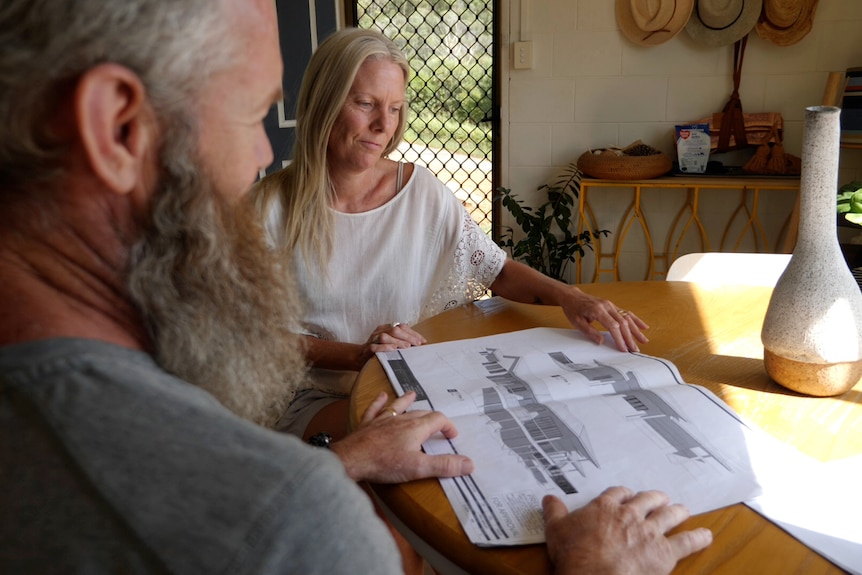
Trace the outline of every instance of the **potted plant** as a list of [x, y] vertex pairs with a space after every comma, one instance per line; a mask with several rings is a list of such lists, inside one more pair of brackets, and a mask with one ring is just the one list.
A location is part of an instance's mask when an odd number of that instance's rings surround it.
[[862, 266], [862, 182], [856, 180], [840, 187], [837, 195], [838, 236], [842, 251], [849, 266], [854, 271]]
[[545, 193], [546, 201], [536, 208], [524, 205], [524, 201], [507, 188], [498, 188], [500, 202], [512, 216], [523, 234], [522, 238], [516, 242], [513, 227], [506, 227], [502, 236], [498, 242], [501, 247], [508, 249], [512, 257], [555, 279], [566, 282], [565, 272], [568, 264], [585, 255], [585, 248], [593, 249], [592, 239], [609, 234], [609, 230], [585, 231], [579, 234], [573, 233], [574, 224], [573, 215], [577, 215], [576, 203], [579, 196], [581, 173], [576, 164], [572, 161], [553, 183], [539, 186], [536, 191]]

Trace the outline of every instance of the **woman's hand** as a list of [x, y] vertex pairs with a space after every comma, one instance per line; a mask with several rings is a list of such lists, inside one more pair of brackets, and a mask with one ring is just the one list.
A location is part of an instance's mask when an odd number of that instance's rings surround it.
[[566, 316], [572, 324], [596, 342], [601, 343], [603, 339], [602, 333], [591, 324], [595, 321], [604, 326], [612, 336], [618, 349], [622, 351], [639, 351], [638, 343], [647, 343], [648, 339], [641, 330], [648, 329], [648, 325], [633, 312], [619, 308], [611, 301], [586, 294], [578, 288], [570, 286], [568, 292], [562, 299], [560, 304]]
[[394, 322], [390, 324], [382, 324], [376, 327], [367, 340], [363, 347], [362, 353], [366, 361], [376, 352], [387, 351], [426, 344], [426, 338], [414, 330], [407, 323]]
[[306, 357], [315, 368], [359, 371], [372, 356], [377, 352], [409, 347], [426, 343], [425, 338], [404, 323], [395, 322], [378, 326], [364, 343], [351, 343], [327, 340], [309, 336], [305, 337], [305, 347]]
[[639, 351], [638, 343], [646, 343], [649, 339], [641, 332], [649, 326], [632, 312], [618, 307], [611, 301], [590, 295], [577, 288], [546, 276], [520, 262], [508, 259], [491, 287], [495, 293], [513, 301], [536, 304], [557, 305], [561, 307], [570, 323], [598, 343], [603, 342], [603, 335], [591, 323], [598, 322], [609, 331], [620, 351]]

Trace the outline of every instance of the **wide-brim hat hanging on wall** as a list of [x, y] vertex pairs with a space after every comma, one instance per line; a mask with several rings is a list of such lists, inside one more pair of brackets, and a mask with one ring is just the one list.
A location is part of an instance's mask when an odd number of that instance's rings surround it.
[[759, 19], [755, 27], [757, 34], [764, 39], [780, 46], [788, 46], [796, 43], [809, 33], [812, 27], [814, 15], [818, 0], [763, 0], [763, 8]]
[[686, 31], [695, 41], [711, 46], [723, 46], [733, 44], [748, 34], [754, 27], [760, 17], [763, 4], [763, 0], [697, 0], [692, 14], [686, 26]]
[[623, 34], [634, 43], [644, 46], [654, 46], [664, 43], [676, 36], [685, 26], [691, 16], [694, 5], [694, 0], [616, 0], [616, 18]]

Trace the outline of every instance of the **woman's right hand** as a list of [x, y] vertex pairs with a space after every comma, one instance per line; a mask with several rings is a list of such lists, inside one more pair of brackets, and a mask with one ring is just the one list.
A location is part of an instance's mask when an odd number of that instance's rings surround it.
[[407, 324], [396, 322], [392, 324], [384, 324], [377, 326], [364, 343], [351, 343], [322, 339], [310, 336], [305, 336], [305, 349], [306, 357], [311, 365], [318, 368], [327, 369], [359, 371], [376, 352], [386, 351], [420, 345], [426, 343], [426, 339]]
[[394, 322], [390, 324], [382, 324], [376, 327], [369, 336], [362, 350], [365, 361], [378, 352], [411, 347], [426, 344], [426, 339], [419, 333], [414, 330], [406, 323]]

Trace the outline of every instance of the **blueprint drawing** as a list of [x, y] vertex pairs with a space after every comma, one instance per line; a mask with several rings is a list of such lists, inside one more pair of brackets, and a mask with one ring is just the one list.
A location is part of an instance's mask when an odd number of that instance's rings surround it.
[[571, 509], [585, 504], [609, 486], [622, 484], [636, 490], [661, 489], [696, 513], [736, 503], [757, 495], [760, 490], [745, 453], [749, 430], [722, 401], [705, 389], [684, 383], [675, 367], [664, 359], [618, 351], [609, 345], [598, 346], [573, 330], [540, 328], [473, 339], [429, 345], [377, 354], [398, 394], [414, 391], [418, 397], [412, 408], [440, 410], [454, 421], [460, 432], [453, 440], [434, 438], [423, 446], [428, 453], [462, 453], [473, 458], [477, 470], [470, 476], [440, 481], [470, 539], [480, 545], [508, 545], [543, 541], [540, 500], [548, 492], [563, 498]]

